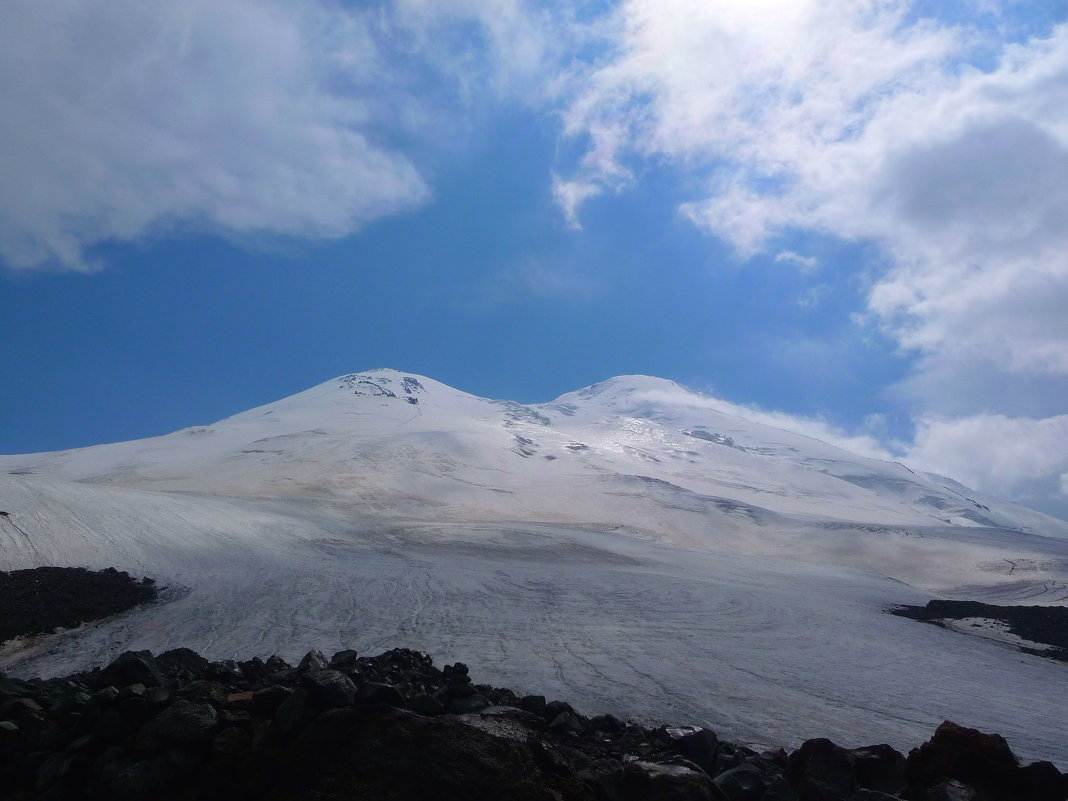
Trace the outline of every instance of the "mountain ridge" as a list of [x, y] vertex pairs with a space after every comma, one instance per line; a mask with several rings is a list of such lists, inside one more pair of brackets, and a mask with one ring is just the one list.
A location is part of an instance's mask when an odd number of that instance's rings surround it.
[[[315, 438], [333, 438], [339, 449], [343, 440], [355, 449], [381, 440], [392, 432], [400, 439], [421, 427], [428, 440], [432, 433], [460, 452], [472, 443], [482, 458], [507, 471], [520, 469], [500, 462], [502, 452], [550, 461], [584, 459], [592, 473], [647, 474], [696, 492], [728, 497], [785, 514], [825, 514], [838, 522], [976, 525], [1068, 538], [1068, 523], [1004, 502], [989, 499], [951, 489], [949, 479], [921, 474], [898, 462], [857, 455], [813, 436], [728, 413], [731, 405], [672, 381], [644, 375], [615, 376], [543, 403], [529, 404], [478, 397], [424, 376], [386, 368], [340, 375], [306, 390], [206, 425], [187, 428], [158, 437], [40, 454], [0, 456], [0, 469], [130, 486], [149, 480], [153, 488], [166, 489], [166, 463], [191, 459], [186, 471], [211, 474], [208, 463], [262, 454], [285, 455], [295, 444], [324, 471], [337, 462], [337, 454], [316, 452]], [[781, 476], [785, 488], [815, 483], [808, 504], [782, 502], [782, 491], [762, 478], [784, 470], [793, 474]], [[757, 488], [765, 484], [777, 498], [738, 497], [737, 487]], [[527, 466], [533, 482], [556, 479]], [[835, 480], [865, 491], [858, 493], [836, 485]], [[186, 482], [175, 489], [204, 489]], [[247, 482], [242, 491], [255, 493], [256, 488]], [[206, 442], [215, 439], [215, 454]], [[859, 510], [871, 510], [867, 520]]]
[[165, 650], [178, 641], [214, 660], [268, 653], [299, 659], [298, 649], [416, 647], [446, 657], [462, 654], [486, 676], [576, 699], [584, 708], [661, 720], [680, 717], [743, 740], [790, 743], [804, 717], [806, 734], [848, 743], [913, 744], [945, 718], [1004, 734], [1028, 757], [1068, 762], [1065, 701], [1055, 692], [1064, 665], [995, 642], [882, 614], [895, 605], [922, 606], [934, 597], [1003, 605], [1068, 605], [1068, 544], [1055, 520], [946, 485], [910, 470], [731, 413], [729, 405], [644, 376], [609, 382], [582, 399], [569, 392], [548, 403], [527, 405], [478, 397], [408, 372], [380, 370], [340, 376], [294, 395], [209, 424], [150, 439], [61, 452], [0, 458], [0, 571], [42, 566], [111, 567], [157, 580], [163, 602], [110, 621], [35, 639], [0, 654], [0, 669], [15, 675], [56, 676], [113, 660], [121, 650]]

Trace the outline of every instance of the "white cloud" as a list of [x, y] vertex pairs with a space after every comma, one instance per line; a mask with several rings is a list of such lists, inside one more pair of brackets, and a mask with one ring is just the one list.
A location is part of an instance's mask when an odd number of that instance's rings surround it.
[[532, 13], [523, 0], [393, 0], [354, 8], [328, 2], [296, 3], [285, 0], [196, 0], [167, 4], [121, 0], [36, 2], [11, 0], [0, 9], [0, 166], [0, 260], [11, 268], [93, 269], [88, 250], [102, 242], [129, 240], [189, 224], [241, 235], [267, 233], [312, 238], [340, 238], [373, 220], [426, 202], [431, 190], [409, 153], [430, 147], [454, 147], [467, 125], [463, 118], [485, 113], [486, 98], [543, 93], [544, 63], [566, 38], [551, 35], [547, 12]]
[[9, 0], [0, 12], [0, 106], [5, 122], [0, 128], [0, 254], [10, 267], [90, 268], [84, 252], [99, 242], [131, 239], [176, 223], [193, 223], [245, 233], [267, 232], [314, 237], [338, 237], [369, 221], [425, 201], [429, 190], [410, 160], [381, 143], [381, 130], [392, 124], [373, 95], [383, 75], [371, 31], [363, 18], [330, 8], [248, 0], [196, 0], [175, 4], [143, 3], [130, 0], [36, 2]]
[[909, 463], [920, 468], [952, 477], [971, 487], [1005, 497], [1026, 493], [1031, 485], [1059, 475], [1068, 468], [1068, 414], [1044, 419], [1012, 418], [1001, 415], [987, 414], [954, 419], [926, 416], [919, 421], [914, 443], [908, 454]]
[[603, 189], [600, 185], [594, 182], [578, 180], [572, 181], [562, 180], [558, 176], [554, 176], [552, 187], [553, 195], [555, 201], [562, 211], [569, 227], [576, 229], [581, 229], [578, 212], [581, 205], [588, 199], [602, 193]]
[[775, 256], [774, 261], [780, 263], [792, 264], [804, 271], [810, 271], [815, 269], [818, 265], [818, 261], [815, 257], [807, 256], [803, 256], [793, 251], [785, 250], [787, 251], [781, 251]]
[[973, 489], [999, 497], [1016, 498], [1058, 516], [1068, 510], [1054, 495], [1068, 496], [1068, 414], [1042, 419], [987, 414], [956, 418], [925, 415], [918, 420], [915, 435], [911, 444], [888, 438], [886, 420], [881, 414], [869, 415], [858, 430], [849, 431], [823, 418], [772, 411], [681, 390], [651, 390], [633, 394], [631, 400], [638, 404], [648, 402], [692, 409], [707, 409], [811, 437], [859, 455], [877, 459], [904, 461], [914, 468], [950, 477]]
[[[564, 116], [566, 136], [592, 143], [568, 180], [586, 188], [565, 210], [576, 217], [595, 191], [616, 190], [632, 177], [624, 166], [639, 158], [668, 161], [703, 183], [703, 190], [679, 212], [747, 257], [776, 244], [778, 235], [797, 230], [878, 244], [883, 256], [871, 285], [867, 315], [915, 361], [915, 370], [898, 389], [920, 414], [914, 454], [953, 476], [1021, 493], [1056, 480], [1068, 454], [1068, 436], [1042, 440], [1043, 457], [1024, 469], [1023, 457], [1006, 465], [1002, 452], [1013, 442], [1031, 442], [1059, 426], [1068, 386], [1068, 66], [1068, 24], [1053, 28], [1049, 35], [1007, 44], [966, 24], [938, 24], [915, 15], [909, 0], [751, 1], [623, 0], [612, 20], [610, 53], [584, 76]], [[983, 70], [967, 65], [972, 54], [993, 58]], [[1003, 8], [1002, 29], [1010, 28], [1011, 9]]]
[[566, 133], [589, 136], [593, 144], [571, 181], [584, 191], [563, 197], [569, 215], [599, 187], [613, 186], [628, 154], [654, 156], [700, 167], [706, 176], [707, 196], [681, 206], [685, 216], [751, 255], [788, 226], [882, 243], [895, 266], [874, 285], [870, 309], [905, 349], [978, 360], [1013, 373], [1068, 373], [1068, 203], [1068, 25], [1057, 29], [1049, 39], [1004, 46], [1000, 66], [989, 74], [958, 65], [970, 39], [967, 31], [907, 21], [908, 2], [699, 2], [692, 0], [626, 0], [619, 9], [615, 56], [594, 70], [566, 113]]
[[752, 199], [777, 196], [775, 192], [752, 192], [749, 178], [795, 180], [803, 170], [817, 177], [827, 159], [809, 160], [830, 145], [853, 137], [871, 115], [868, 105], [880, 97], [922, 83], [924, 65], [940, 61], [960, 46], [953, 33], [928, 25], [902, 25], [909, 3], [846, 0], [781, 2], [766, 0], [709, 3], [698, 0], [623, 0], [611, 27], [615, 55], [586, 75], [564, 118], [566, 134], [589, 136], [593, 144], [580, 169], [589, 180], [611, 179], [622, 169], [621, 159], [629, 153], [664, 156], [698, 165], [713, 163], [729, 168], [715, 175], [714, 196], [735, 192]]
[[628, 399], [638, 404], [646, 402], [692, 409], [709, 409], [726, 415], [735, 416], [816, 439], [862, 456], [879, 459], [894, 459], [891, 454], [873, 435], [850, 433], [823, 419], [760, 409], [754, 406], [737, 404], [708, 395], [699, 395], [680, 388], [677, 392], [668, 390], [649, 390], [635, 393]]

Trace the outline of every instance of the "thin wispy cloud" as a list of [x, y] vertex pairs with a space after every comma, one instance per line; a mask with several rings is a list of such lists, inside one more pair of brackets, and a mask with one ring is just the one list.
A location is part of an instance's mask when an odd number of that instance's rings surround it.
[[737, 404], [708, 395], [698, 395], [681, 389], [679, 392], [661, 391], [649, 391], [635, 394], [630, 398], [635, 402], [643, 401], [688, 409], [708, 409], [730, 416], [734, 416], [807, 436], [866, 457], [887, 460], [894, 458], [890, 451], [874, 437], [864, 432], [849, 432], [822, 418], [788, 414], [761, 409], [752, 405]]
[[804, 256], [793, 251], [785, 250], [776, 254], [774, 261], [778, 263], [790, 264], [806, 271], [814, 270], [818, 265], [818, 259], [811, 256]]
[[550, 264], [541, 260], [531, 259], [494, 272], [472, 290], [468, 290], [460, 307], [467, 311], [482, 312], [509, 306], [549, 301], [568, 303], [579, 303], [588, 302], [598, 294], [600, 287], [595, 279], [573, 268]]

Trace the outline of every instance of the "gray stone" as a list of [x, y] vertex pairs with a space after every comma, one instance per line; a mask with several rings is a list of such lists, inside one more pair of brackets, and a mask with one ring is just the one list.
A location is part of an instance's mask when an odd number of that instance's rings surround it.
[[210, 704], [193, 702], [179, 699], [160, 713], [151, 724], [155, 733], [162, 738], [181, 743], [192, 743], [210, 739], [218, 724], [216, 711]]
[[277, 707], [274, 716], [275, 721], [281, 734], [288, 736], [298, 732], [314, 718], [314, 713], [306, 703], [308, 696], [307, 692], [302, 689], [298, 689], [290, 694], [288, 698]]
[[334, 654], [330, 660], [329, 665], [331, 669], [348, 673], [352, 672], [357, 669], [358, 652], [351, 649], [344, 649]]
[[329, 667], [329, 664], [322, 652], [317, 649], [313, 649], [306, 654], [298, 665], [297, 671], [301, 674], [314, 674]]
[[[384, 704], [395, 707], [404, 708], [404, 699], [400, 692], [392, 685], [374, 682], [368, 682], [360, 686], [357, 693], [357, 700], [363, 703], [374, 704]], [[489, 705], [488, 700], [485, 705]]]
[[439, 715], [445, 713], [445, 706], [439, 700], [432, 696], [425, 693], [417, 694], [412, 700], [411, 705], [411, 710], [421, 715], [432, 716]]
[[848, 801], [899, 801], [899, 797], [873, 790], [865, 789], [860, 789], [849, 798]]
[[923, 797], [923, 801], [976, 801], [978, 796], [975, 790], [956, 780], [951, 780], [935, 786], [927, 790]]
[[132, 684], [139, 683], [147, 687], [158, 687], [164, 685], [164, 678], [159, 666], [151, 652], [147, 650], [133, 652], [125, 652], [118, 657], [101, 672], [99, 679], [99, 686], [109, 685], [118, 688], [125, 687]]
[[466, 714], [475, 712], [479, 712], [493, 705], [484, 695], [476, 694], [465, 696], [461, 698], [454, 698], [449, 704], [449, 712], [455, 714]]
[[625, 764], [623, 782], [628, 801], [714, 801], [723, 798], [707, 775], [700, 771], [676, 765], [654, 763], [636, 760]]
[[340, 707], [352, 704], [356, 698], [357, 689], [354, 683], [342, 672], [331, 669], [325, 669], [305, 676], [305, 684], [311, 691], [314, 698], [329, 707]]
[[729, 801], [761, 801], [771, 784], [771, 779], [755, 766], [750, 764], [744, 764], [727, 771], [715, 777], [713, 781], [716, 786]]
[[178, 692], [178, 698], [196, 703], [208, 703], [217, 709], [225, 705], [228, 694], [227, 690], [221, 683], [205, 680], [199, 680], [182, 687]]

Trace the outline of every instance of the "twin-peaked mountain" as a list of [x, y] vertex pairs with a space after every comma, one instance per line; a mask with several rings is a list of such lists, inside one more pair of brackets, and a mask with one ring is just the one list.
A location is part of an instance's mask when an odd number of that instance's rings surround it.
[[[476, 397], [424, 377], [383, 369], [339, 377], [301, 393], [203, 427], [189, 428], [166, 436], [48, 454], [0, 457], [0, 468], [22, 475], [32, 474], [97, 484], [253, 498], [333, 498], [391, 517], [463, 520], [517, 519], [623, 525], [660, 537], [699, 538], [711, 519], [729, 527], [816, 521], [902, 526], [974, 526], [1015, 529], [1054, 536], [1068, 536], [1068, 524], [1009, 503], [985, 499], [946, 478], [915, 472], [902, 464], [861, 457], [821, 441], [748, 419], [733, 406], [666, 380], [644, 376], [620, 376], [565, 395], [550, 403], [526, 405]], [[703, 525], [687, 524], [690, 515], [701, 516]]]
[[744, 740], [787, 745], [801, 732], [857, 745], [883, 741], [909, 748], [945, 718], [1003, 734], [1026, 755], [1068, 762], [1064, 738], [1063, 664], [1011, 648], [1019, 639], [988, 621], [960, 624], [974, 638], [882, 613], [893, 604], [923, 605], [933, 595], [998, 604], [1064, 604], [1068, 594], [1068, 524], [892, 462], [859, 456], [823, 441], [766, 424], [771, 418], [645, 375], [617, 377], [539, 405], [478, 398], [416, 374], [376, 370], [339, 377], [295, 395], [214, 423], [154, 438], [59, 452], [0, 457], [0, 571], [45, 565], [117, 568], [156, 580], [163, 601], [100, 623], [0, 648], [0, 669], [14, 675], [59, 675], [109, 662], [122, 651], [187, 646], [214, 660], [271, 653], [294, 660], [307, 650], [422, 648], [443, 660], [468, 660], [489, 682], [568, 697], [588, 711], [696, 723]]

